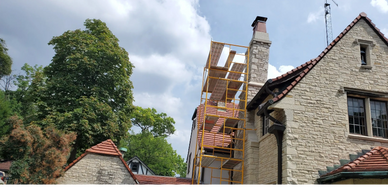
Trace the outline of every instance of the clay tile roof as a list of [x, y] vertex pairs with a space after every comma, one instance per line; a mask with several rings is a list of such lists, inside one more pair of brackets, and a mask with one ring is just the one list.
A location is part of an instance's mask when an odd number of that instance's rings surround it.
[[165, 184], [169, 184], [173, 185], [178, 184], [190, 184], [192, 183], [192, 179], [188, 178], [169, 177], [163, 176], [145, 175], [144, 175], [135, 175], [137, 178], [139, 182], [139, 184], [158, 184], [156, 185]]
[[388, 148], [378, 146], [365, 154], [357, 158], [357, 159], [342, 166], [337, 169], [330, 172], [321, 176], [322, 177], [323, 177], [343, 172], [355, 172], [376, 171], [388, 171]]
[[86, 150], [86, 152], [93, 153], [108, 155], [121, 156], [121, 152], [117, 149], [116, 145], [114, 144], [112, 140], [109, 139], [96, 145]]
[[366, 13], [362, 12], [352, 21], [350, 25], [349, 25], [341, 32], [339, 36], [338, 36], [321, 52], [317, 58], [313, 59], [308, 62], [297, 67], [284, 74], [270, 80], [273, 82], [279, 82], [286, 79], [296, 76], [298, 77], [294, 80], [297, 81], [290, 87], [286, 87], [282, 94], [274, 98], [273, 101], [274, 102], [281, 100], [283, 97], [287, 95], [289, 91], [290, 91], [297, 85], [314, 66], [327, 54], [336, 43], [340, 41], [343, 36], [356, 24], [359, 20], [364, 19], [375, 32], [384, 40], [388, 47], [388, 40], [384, 35], [367, 16]]
[[119, 158], [122, 162], [135, 181], [135, 182], [139, 182], [138, 181], [132, 172], [127, 164], [124, 160], [121, 153], [118, 149], [117, 147], [111, 139], [109, 139], [96, 145], [86, 150], [85, 153], [84, 153], [71, 163], [64, 169], [66, 171], [79, 161], [85, 156], [89, 153], [93, 153], [97, 154], [113, 156], [118, 156]]
[[10, 167], [11, 167], [12, 161], [3, 161], [5, 162], [0, 162], [0, 171], [9, 171]]

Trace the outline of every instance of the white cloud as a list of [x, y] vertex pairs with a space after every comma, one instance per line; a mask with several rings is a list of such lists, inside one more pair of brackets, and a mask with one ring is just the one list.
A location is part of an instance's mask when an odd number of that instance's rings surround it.
[[295, 67], [289, 65], [285, 66], [283, 66], [283, 65], [278, 68], [280, 69], [278, 69], [274, 66], [270, 64], [267, 65], [269, 65], [268, 68], [268, 77], [267, 77], [268, 79], [273, 78], [274, 78], [283, 74], [295, 68]]
[[371, 4], [373, 7], [377, 7], [382, 13], [388, 13], [388, 2], [385, 0], [371, 0]]
[[310, 12], [307, 19], [307, 23], [313, 23], [319, 20], [322, 20], [324, 18], [323, 13], [323, 8], [322, 8], [318, 11], [314, 12]]

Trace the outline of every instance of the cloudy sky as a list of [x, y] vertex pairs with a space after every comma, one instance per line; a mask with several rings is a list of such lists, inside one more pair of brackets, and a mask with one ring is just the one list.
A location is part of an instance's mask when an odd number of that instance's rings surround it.
[[[195, 108], [199, 102], [203, 70], [207, 57], [211, 40], [247, 46], [252, 36], [252, 23], [257, 15], [268, 17], [267, 30], [271, 39], [269, 78], [279, 75], [319, 55], [326, 45], [325, 34], [323, 0], [273, 0], [269, 1], [261, 0], [159, 0], [68, 0], [64, 1], [54, 0], [0, 0], [0, 37], [5, 40], [14, 63], [12, 68], [15, 74], [22, 73], [21, 68], [24, 63], [47, 66], [54, 55], [53, 47], [46, 44], [54, 37], [68, 30], [84, 29], [83, 22], [88, 18], [102, 19], [119, 40], [120, 46], [126, 49], [135, 68], [131, 79], [134, 85], [135, 105], [154, 108], [175, 118], [177, 132], [170, 137], [169, 141], [181, 156], [186, 158], [191, 126], [191, 117]], [[388, 0], [336, 0], [338, 7], [330, 0], [332, 10], [332, 25], [334, 39], [360, 12], [366, 12], [371, 19], [384, 34], [388, 34]]]

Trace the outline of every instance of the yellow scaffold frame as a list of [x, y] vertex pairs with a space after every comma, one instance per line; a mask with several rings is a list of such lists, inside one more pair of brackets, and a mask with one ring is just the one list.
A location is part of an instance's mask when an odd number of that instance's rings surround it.
[[[203, 106], [203, 109], [197, 108], [197, 130], [195, 154], [193, 159], [192, 178], [192, 184], [201, 184], [201, 173], [205, 173], [204, 169], [210, 169], [210, 184], [212, 184], [214, 179], [219, 179], [219, 183], [236, 184], [242, 184], [244, 175], [244, 145], [246, 125], [246, 112], [248, 88], [249, 56], [249, 47], [213, 41], [211, 41], [207, 62], [204, 68], [201, 89], [200, 107]], [[225, 46], [229, 47], [229, 53], [224, 67], [217, 66], [218, 62], [223, 50]], [[243, 63], [232, 61], [235, 55], [245, 56], [245, 60]], [[242, 54], [231, 49], [236, 48], [247, 50]], [[204, 141], [205, 137], [214, 144], [212, 145]], [[228, 172], [228, 178], [222, 175], [223, 172]], [[215, 164], [214, 161], [217, 161], [216, 166], [210, 166], [210, 164]], [[235, 96], [240, 93], [239, 98]], [[215, 171], [219, 171], [219, 176]], [[224, 114], [227, 112], [232, 115]]]

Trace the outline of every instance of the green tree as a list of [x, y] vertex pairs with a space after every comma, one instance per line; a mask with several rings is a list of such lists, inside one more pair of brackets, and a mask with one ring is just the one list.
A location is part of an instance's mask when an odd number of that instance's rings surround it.
[[[53, 117], [69, 114], [73, 115], [65, 118], [58, 127], [58, 129], [69, 131], [73, 131], [77, 133], [77, 138], [75, 146], [68, 161], [70, 162], [75, 159], [78, 149], [84, 150], [100, 142], [102, 138], [111, 138], [115, 143], [119, 143], [120, 139], [126, 135], [131, 126], [130, 115], [133, 108], [132, 83], [129, 78], [132, 73], [132, 65], [129, 60], [128, 53], [118, 45], [118, 40], [108, 28], [104, 22], [94, 19], [87, 19], [84, 24], [87, 29], [81, 30], [67, 31], [60, 36], [54, 37], [48, 44], [54, 46], [55, 54], [50, 65], [44, 68], [44, 73], [47, 77], [45, 88], [41, 93], [40, 100], [45, 103], [39, 104], [40, 119], [44, 123], [50, 120], [61, 120], [61, 118], [55, 119]], [[92, 109], [102, 106], [106, 109], [110, 109], [111, 116], [106, 117], [100, 116], [93, 120], [89, 117], [80, 118], [78, 110], [82, 112], [84, 104], [93, 103]], [[104, 127], [100, 127], [112, 122], [116, 122], [118, 129], [113, 129], [114, 133], [106, 132]], [[77, 122], [83, 128], [67, 127]], [[94, 137], [90, 140], [81, 144], [77, 144], [82, 139], [87, 139], [90, 137]], [[89, 99], [93, 102], [86, 103], [84, 99]], [[44, 120], [46, 115], [49, 116]]]
[[54, 122], [57, 128], [68, 131], [73, 131], [79, 134], [73, 145], [73, 151], [71, 156], [70, 154], [69, 162], [75, 159], [77, 155], [81, 154], [88, 148], [100, 142], [110, 139], [115, 142], [119, 142], [122, 132], [119, 125], [120, 121], [118, 115], [114, 112], [110, 106], [105, 103], [99, 101], [93, 97], [88, 98], [82, 96], [78, 103], [79, 107], [73, 110], [64, 113], [54, 112], [40, 122], [43, 126], [49, 125]]
[[10, 75], [11, 71], [12, 61], [11, 57], [9, 56], [7, 52], [8, 50], [6, 47], [5, 41], [4, 40], [0, 38], [0, 79], [5, 75]]
[[10, 126], [8, 122], [8, 118], [11, 116], [12, 112], [11, 105], [10, 101], [6, 99], [4, 92], [1, 89], [0, 92], [0, 138], [7, 134], [9, 134], [10, 130]]
[[14, 83], [17, 87], [17, 91], [8, 91], [10, 97], [16, 100], [24, 108], [19, 111], [20, 115], [23, 119], [24, 123], [29, 123], [37, 120], [38, 116], [38, 104], [43, 102], [39, 99], [40, 93], [44, 90], [45, 86], [45, 80], [46, 78], [43, 73], [43, 67], [36, 65], [32, 67], [26, 63], [21, 69], [24, 71], [24, 75], [17, 75]]
[[121, 141], [121, 147], [125, 147], [129, 151], [124, 156], [126, 161], [135, 156], [139, 157], [144, 163], [154, 171], [157, 175], [166, 176], [174, 176], [178, 174], [182, 177], [186, 177], [186, 164], [181, 156], [177, 154], [170, 144], [167, 142], [166, 138], [161, 136], [155, 137], [149, 132], [145, 132], [136, 134], [132, 133], [125, 139]]
[[156, 137], [161, 136], [166, 137], [171, 134], [175, 133], [175, 128], [174, 126], [175, 122], [173, 118], [167, 116], [167, 114], [162, 112], [163, 113], [157, 113], [157, 110], [153, 108], [142, 108], [138, 106], [136, 106], [131, 115], [133, 125], [140, 127], [143, 133], [146, 132], [150, 132]]
[[8, 183], [21, 184], [50, 184], [55, 183], [56, 178], [63, 173], [63, 167], [66, 163], [71, 148], [70, 144], [75, 138], [75, 133], [64, 134], [64, 132], [56, 130], [54, 127], [48, 127], [42, 130], [41, 128], [35, 125], [31, 125], [24, 127], [23, 122], [16, 116], [12, 116], [10, 120], [13, 127], [11, 134], [7, 137], [3, 137], [0, 141], [0, 157], [6, 159], [13, 160], [10, 170], [11, 179]]

